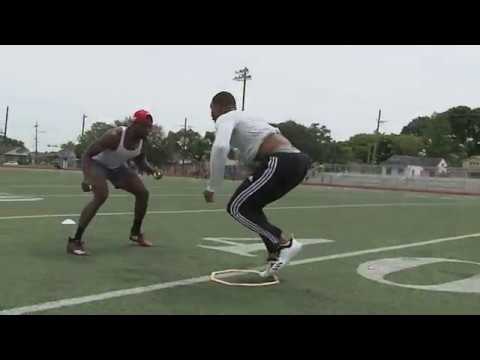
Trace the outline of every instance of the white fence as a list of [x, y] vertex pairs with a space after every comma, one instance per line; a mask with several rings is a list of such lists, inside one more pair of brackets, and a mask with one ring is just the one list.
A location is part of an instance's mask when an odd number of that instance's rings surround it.
[[452, 168], [448, 169], [447, 173], [438, 173], [435, 168], [425, 168], [421, 176], [388, 175], [382, 172], [382, 166], [356, 165], [346, 166], [326, 165], [319, 168], [312, 168], [307, 177], [305, 183], [334, 186], [367, 188], [421, 191], [466, 194], [476, 194], [480, 195], [480, 179], [475, 177], [477, 173], [458, 168]]

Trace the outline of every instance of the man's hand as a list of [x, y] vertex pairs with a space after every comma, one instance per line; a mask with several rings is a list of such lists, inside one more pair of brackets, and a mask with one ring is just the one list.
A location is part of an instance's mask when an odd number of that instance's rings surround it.
[[87, 192], [93, 191], [92, 190], [92, 189], [91, 185], [84, 180], [81, 183], [81, 185], [82, 191]]
[[153, 173], [153, 175], [156, 180], [160, 180], [163, 176], [163, 172], [161, 170], [157, 169], [155, 169]]
[[145, 168], [145, 173], [152, 176], [157, 180], [161, 179], [163, 176], [163, 172], [159, 169], [155, 167], [153, 167], [149, 166]]
[[205, 190], [203, 194], [206, 202], [209, 203], [213, 203], [214, 201], [214, 192], [211, 192], [207, 190]]

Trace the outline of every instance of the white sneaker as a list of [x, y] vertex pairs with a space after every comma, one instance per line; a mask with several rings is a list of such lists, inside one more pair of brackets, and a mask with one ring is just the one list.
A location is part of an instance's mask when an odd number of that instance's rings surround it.
[[292, 236], [290, 244], [288, 247], [281, 248], [279, 255], [277, 260], [271, 261], [268, 262], [266, 270], [260, 273], [260, 276], [264, 277], [268, 277], [272, 276], [289, 263], [293, 257], [294, 257], [299, 253], [303, 246], [303, 244], [299, 242]]

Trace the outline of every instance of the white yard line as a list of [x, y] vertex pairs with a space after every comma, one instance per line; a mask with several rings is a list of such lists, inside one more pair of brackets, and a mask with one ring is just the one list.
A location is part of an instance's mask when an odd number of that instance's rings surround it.
[[[27, 306], [8, 309], [0, 311], [0, 315], [19, 315], [55, 309], [94, 302], [131, 295], [146, 293], [159, 290], [208, 282], [209, 276], [206, 275], [198, 277], [169, 282], [155, 284], [147, 286], [112, 291], [86, 296], [65, 299]], [[374, 253], [435, 244], [443, 242], [454, 241], [462, 239], [480, 237], [480, 233], [474, 233], [463, 235], [436, 239], [408, 244], [383, 247], [356, 251], [336, 254], [299, 260], [291, 262], [288, 266], [293, 266], [330, 260], [357, 256]], [[259, 267], [254, 270], [259, 270]]]
[[[83, 197], [92, 197], [92, 193], [80, 194], [48, 194], [34, 195], [37, 196], [47, 198], [60, 198]], [[182, 193], [184, 194], [150, 194], [150, 197], [190, 197], [203, 198], [202, 193], [188, 194]], [[129, 198], [134, 196], [131, 194], [109, 194], [109, 197], [122, 197]], [[225, 197], [231, 195], [225, 194], [215, 194], [216, 197]], [[31, 195], [24, 195], [27, 196], [33, 196]]]
[[[450, 202], [440, 203], [441, 202], [435, 203], [423, 203], [418, 202], [414, 203], [394, 203], [348, 204], [326, 205], [298, 206], [289, 206], [267, 207], [268, 210], [274, 210], [319, 209], [342, 208], [358, 208], [381, 207], [411, 207], [420, 206], [418, 207], [427, 206], [463, 206], [463, 204]], [[81, 216], [79, 213], [68, 213], [64, 214], [48, 214], [30, 215], [8, 216], [0, 216], [0, 220], [12, 220], [31, 219], [52, 218], [75, 217]], [[168, 210], [148, 211], [148, 214], [185, 214], [206, 213], [225, 212], [225, 208], [219, 208], [215, 209], [204, 209], [182, 210]], [[99, 213], [95, 216], [110, 216], [133, 215], [133, 212], [105, 212]]]
[[13, 198], [15, 197], [8, 198], [4, 198], [0, 197], [0, 202], [29, 202], [45, 200], [42, 198]]

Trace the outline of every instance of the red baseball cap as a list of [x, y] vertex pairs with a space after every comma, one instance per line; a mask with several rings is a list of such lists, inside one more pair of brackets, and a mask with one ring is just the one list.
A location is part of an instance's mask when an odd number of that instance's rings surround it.
[[147, 111], [142, 109], [137, 111], [136, 111], [133, 116], [133, 122], [136, 123], [141, 123], [151, 125], [153, 122], [153, 118], [151, 114]]

